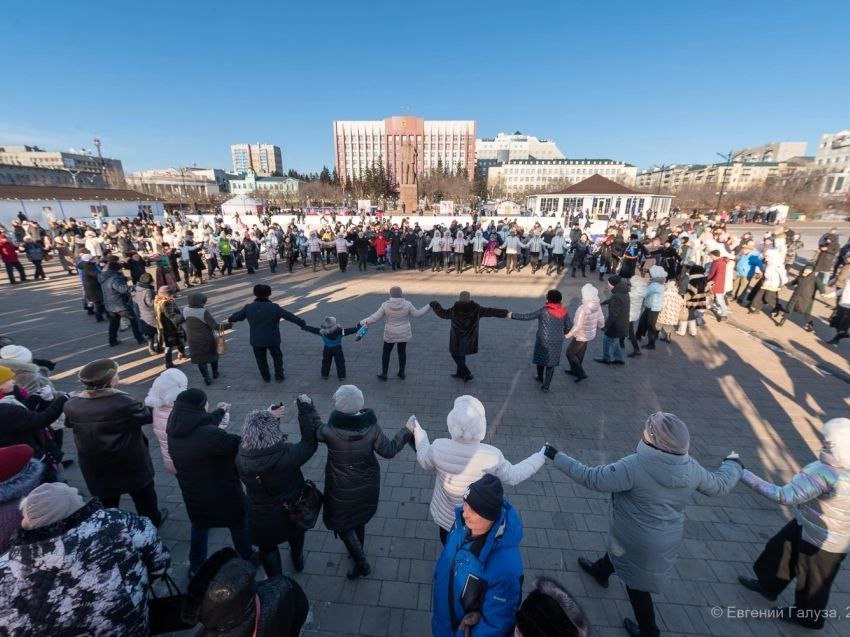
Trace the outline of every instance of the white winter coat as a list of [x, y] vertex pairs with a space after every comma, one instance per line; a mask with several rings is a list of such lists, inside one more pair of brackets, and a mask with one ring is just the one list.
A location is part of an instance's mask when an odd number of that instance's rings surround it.
[[455, 508], [461, 505], [467, 488], [484, 475], [486, 469], [507, 485], [515, 485], [535, 474], [544, 465], [545, 457], [540, 451], [515, 465], [506, 460], [499, 449], [479, 441], [464, 441], [441, 438], [430, 444], [427, 433], [418, 425], [414, 432], [418, 464], [425, 470], [436, 470], [437, 475], [430, 506], [430, 513], [436, 524], [447, 531], [451, 529], [455, 519]]
[[476, 235], [471, 241], [473, 248], [473, 252], [483, 252], [488, 244], [488, 240], [485, 239], [481, 236]]
[[521, 248], [526, 247], [526, 244], [523, 244], [518, 237], [509, 235], [508, 236], [505, 241], [505, 250], [506, 254], [517, 254]]
[[583, 299], [575, 314], [573, 327], [564, 338], [574, 338], [579, 341], [589, 342], [595, 338], [597, 330], [604, 327], [604, 316], [598, 298], [593, 299]]
[[392, 343], [407, 342], [412, 338], [412, 328], [410, 322], [410, 317], [417, 318], [422, 317], [430, 310], [430, 306], [426, 305], [420, 309], [416, 309], [410, 302], [403, 298], [390, 298], [382, 304], [374, 314], [360, 321], [360, 323], [370, 325], [384, 319], [385, 323], [383, 338], [384, 342]]
[[640, 278], [633, 278], [629, 280], [630, 284], [629, 297], [630, 301], [629, 310], [629, 322], [638, 321], [643, 310], [643, 305], [647, 287], [646, 281]]

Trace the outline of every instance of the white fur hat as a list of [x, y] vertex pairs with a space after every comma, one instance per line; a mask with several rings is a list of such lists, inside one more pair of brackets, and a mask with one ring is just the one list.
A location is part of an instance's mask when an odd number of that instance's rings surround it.
[[834, 418], [825, 423], [823, 432], [825, 440], [825, 448], [839, 464], [843, 469], [850, 469], [850, 419], [846, 418]]
[[341, 385], [333, 395], [335, 409], [342, 413], [351, 414], [355, 414], [363, 408], [365, 402], [362, 391], [357, 387], [353, 385]]
[[649, 269], [650, 278], [653, 279], [662, 279], [662, 278], [666, 279], [668, 273], [664, 268], [658, 265], [654, 265]]
[[486, 417], [484, 405], [475, 397], [468, 395], [464, 395], [455, 399], [454, 406], [447, 416], [447, 426], [452, 439], [465, 442], [480, 442], [486, 434]]
[[171, 368], [166, 370], [155, 379], [144, 401], [147, 406], [154, 408], [173, 405], [178, 394], [188, 388], [188, 380], [185, 373], [175, 368]]
[[18, 362], [27, 363], [32, 362], [32, 354], [30, 350], [22, 346], [12, 344], [0, 348], [0, 358], [6, 360], [13, 360]]

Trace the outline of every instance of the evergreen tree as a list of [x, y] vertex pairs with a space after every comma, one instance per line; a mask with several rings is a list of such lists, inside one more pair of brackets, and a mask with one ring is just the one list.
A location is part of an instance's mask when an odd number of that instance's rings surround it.
[[331, 184], [331, 175], [329, 170], [327, 166], [323, 166], [323, 168], [319, 176], [319, 181], [324, 184]]

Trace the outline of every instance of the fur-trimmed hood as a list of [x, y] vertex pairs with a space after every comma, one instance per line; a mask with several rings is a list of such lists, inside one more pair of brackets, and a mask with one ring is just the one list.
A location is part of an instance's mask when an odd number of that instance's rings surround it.
[[45, 466], [43, 462], [31, 458], [20, 472], [7, 480], [0, 482], [0, 504], [4, 504], [24, 497], [31, 491], [40, 484]]
[[365, 408], [354, 414], [348, 414], [335, 410], [331, 412], [327, 424], [332, 427], [349, 431], [362, 431], [377, 423], [377, 418], [373, 410], [369, 408]]

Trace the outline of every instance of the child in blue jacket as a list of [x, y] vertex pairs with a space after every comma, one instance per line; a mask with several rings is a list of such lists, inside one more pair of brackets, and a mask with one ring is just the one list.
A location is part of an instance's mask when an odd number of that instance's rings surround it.
[[329, 316], [324, 318], [320, 327], [304, 326], [304, 330], [321, 336], [324, 344], [321, 368], [321, 377], [328, 380], [332, 361], [336, 364], [337, 375], [340, 380], [345, 379], [346, 375], [345, 359], [342, 348], [342, 337], [357, 333], [360, 326], [359, 322], [356, 326], [349, 328], [343, 328], [339, 326], [335, 317]]

